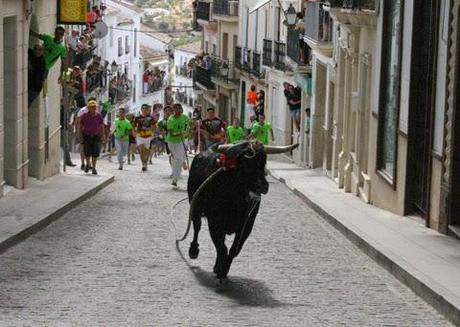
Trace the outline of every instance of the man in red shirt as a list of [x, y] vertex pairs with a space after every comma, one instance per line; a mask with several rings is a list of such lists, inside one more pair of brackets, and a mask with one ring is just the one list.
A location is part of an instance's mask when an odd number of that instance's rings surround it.
[[97, 101], [91, 100], [87, 103], [88, 112], [82, 115], [80, 119], [80, 129], [82, 137], [86, 162], [85, 172], [89, 171], [90, 167], [92, 167], [92, 174], [97, 175], [96, 165], [97, 159], [100, 153], [100, 145], [104, 127], [102, 115], [97, 111]]

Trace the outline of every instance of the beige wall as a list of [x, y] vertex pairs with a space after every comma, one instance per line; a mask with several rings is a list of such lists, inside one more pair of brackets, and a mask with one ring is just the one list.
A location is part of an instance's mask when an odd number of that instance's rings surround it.
[[[53, 33], [56, 22], [56, 3], [43, 0], [33, 1], [33, 15], [27, 18], [24, 13], [23, 2], [12, 0], [0, 0], [0, 182], [19, 188], [26, 188], [29, 175], [41, 179], [59, 173], [59, 160], [61, 156], [60, 145], [60, 88], [57, 82], [59, 75], [59, 67], [53, 69], [49, 74], [48, 93], [48, 115], [45, 115], [45, 110], [42, 98], [36, 101], [31, 108], [27, 108], [27, 50], [29, 46], [29, 25], [39, 32]], [[49, 126], [48, 158], [45, 160], [45, 126]], [[1, 187], [0, 196], [4, 193]]]

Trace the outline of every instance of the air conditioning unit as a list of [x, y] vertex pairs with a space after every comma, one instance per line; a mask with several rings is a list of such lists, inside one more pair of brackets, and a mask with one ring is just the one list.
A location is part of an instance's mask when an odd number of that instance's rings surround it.
[[229, 9], [229, 15], [232, 16], [238, 16], [238, 7], [239, 1], [228, 1]]

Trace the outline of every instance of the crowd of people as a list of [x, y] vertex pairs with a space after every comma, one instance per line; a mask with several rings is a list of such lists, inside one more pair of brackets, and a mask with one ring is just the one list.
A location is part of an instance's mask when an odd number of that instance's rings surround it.
[[153, 69], [155, 70], [146, 70], [143, 74], [143, 93], [146, 94], [157, 91], [163, 88], [166, 74], [166, 72], [157, 68]]
[[144, 103], [138, 113], [131, 113], [128, 108], [122, 107], [118, 109], [116, 118], [111, 126], [109, 136], [105, 135], [107, 122], [102, 109], [96, 98], [90, 98], [86, 106], [80, 109], [76, 115], [75, 122], [79, 137], [81, 160], [81, 169], [87, 173], [97, 174], [97, 158], [99, 157], [104, 139], [113, 138], [117, 153], [118, 169], [123, 170], [125, 162], [131, 164], [138, 154], [141, 164], [141, 172], [147, 171], [149, 166], [153, 164], [152, 159], [165, 153], [170, 156], [172, 185], [176, 187], [183, 169], [188, 169], [187, 155], [208, 149], [224, 143], [235, 143], [245, 139], [255, 139], [264, 144], [268, 144], [270, 135], [274, 141], [273, 133], [271, 126], [265, 119], [264, 114], [260, 114], [249, 129], [241, 128], [239, 118], [234, 118], [232, 124], [227, 126], [225, 121], [216, 116], [214, 108], [207, 108], [205, 118], [201, 120], [201, 111], [197, 108], [193, 113], [185, 114], [180, 103], [175, 103], [171, 106], [159, 104], [151, 105]]

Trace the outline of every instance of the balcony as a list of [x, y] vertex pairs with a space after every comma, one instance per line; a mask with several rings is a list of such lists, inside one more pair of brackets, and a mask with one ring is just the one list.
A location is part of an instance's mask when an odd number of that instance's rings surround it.
[[301, 35], [301, 31], [299, 30], [289, 29], [287, 37], [287, 56], [294, 62], [298, 65], [301, 66], [309, 65], [311, 56], [311, 50], [309, 46], [300, 39]]
[[95, 90], [99, 88], [103, 88], [106, 89], [107, 77], [107, 75], [105, 71], [99, 71], [94, 73], [90, 72], [87, 72], [86, 77], [86, 89], [87, 93], [91, 93], [95, 91]]
[[242, 62], [242, 70], [246, 71], [247, 73], [251, 73], [251, 50], [247, 48], [243, 48], [242, 51], [243, 55]]
[[214, 0], [213, 3], [213, 14], [220, 17], [216, 18], [218, 19], [226, 21], [231, 21], [238, 22], [238, 11], [239, 3], [238, 1], [218, 0]]
[[199, 1], [197, 5], [196, 12], [196, 16], [197, 20], [210, 21], [211, 17], [211, 4], [212, 3]]
[[[315, 43], [327, 43], [331, 42], [332, 38], [332, 20], [330, 16], [328, 11], [324, 10], [324, 3], [317, 2], [313, 3], [306, 3], [305, 16], [305, 37], [306, 39]], [[333, 5], [331, 2], [331, 6]]]
[[208, 90], [213, 90], [215, 89], [215, 85], [212, 81], [211, 76], [212, 76], [211, 71], [199, 66], [197, 66], [194, 71], [193, 78], [194, 84], [199, 84], [197, 85]]
[[272, 65], [272, 52], [273, 44], [272, 40], [264, 39], [263, 42], [263, 46], [262, 63], [264, 66], [268, 66], [271, 67]]
[[274, 43], [274, 68], [278, 70], [284, 71], [286, 67], [285, 66], [286, 46], [286, 44], [282, 42], [276, 41]]
[[225, 60], [217, 57], [212, 57], [212, 71], [211, 73], [213, 82], [221, 86], [229, 88], [236, 88], [238, 84], [238, 80], [236, 77], [235, 65], [229, 62], [229, 60]]
[[242, 69], [242, 48], [238, 46], [236, 46], [235, 49], [235, 68], [240, 69]]
[[131, 81], [127, 79], [123, 79], [118, 77], [113, 79], [112, 80], [109, 87], [109, 97], [112, 98], [113, 103], [118, 103], [127, 100], [131, 97], [132, 93], [132, 81]]
[[256, 77], [260, 79], [261, 78], [263, 77], [263, 72], [261, 68], [261, 55], [259, 52], [255, 51], [252, 54], [252, 69], [251, 73]]
[[353, 10], [368, 10], [375, 11], [375, 0], [343, 0], [342, 8], [344, 9]]

